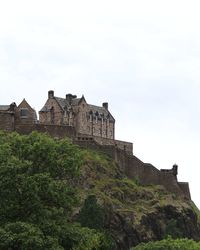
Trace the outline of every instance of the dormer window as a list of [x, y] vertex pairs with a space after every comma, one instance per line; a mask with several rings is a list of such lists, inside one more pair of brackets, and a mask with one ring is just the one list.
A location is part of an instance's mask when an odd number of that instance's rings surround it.
[[20, 111], [20, 118], [28, 118], [28, 109], [26, 108], [21, 108]]

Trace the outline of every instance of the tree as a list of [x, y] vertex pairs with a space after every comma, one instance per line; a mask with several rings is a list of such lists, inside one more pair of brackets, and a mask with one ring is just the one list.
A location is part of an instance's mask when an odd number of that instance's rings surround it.
[[97, 202], [95, 195], [89, 195], [85, 201], [83, 206], [79, 214], [78, 220], [81, 224], [82, 226], [94, 229], [100, 230], [103, 228], [104, 220], [104, 212], [102, 208]]
[[4, 250], [11, 249], [15, 250], [46, 249], [58, 250], [65, 249], [74, 249], [81, 250], [80, 242], [87, 250], [100, 249], [102, 241], [102, 233], [87, 228], [83, 228], [78, 224], [71, 223], [69, 219], [73, 208], [77, 203], [77, 190], [70, 185], [70, 181], [79, 174], [79, 169], [82, 163], [82, 153], [78, 146], [72, 145], [68, 139], [57, 140], [47, 136], [47, 135], [34, 132], [30, 135], [24, 136], [14, 133], [9, 134], [0, 132], [0, 224], [0, 249]]

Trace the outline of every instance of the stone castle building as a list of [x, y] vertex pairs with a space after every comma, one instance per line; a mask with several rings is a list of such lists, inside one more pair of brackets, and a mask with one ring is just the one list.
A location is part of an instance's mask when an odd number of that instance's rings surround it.
[[115, 120], [108, 108], [108, 103], [103, 103], [102, 106], [97, 106], [88, 104], [84, 96], [78, 99], [76, 95], [68, 94], [63, 98], [54, 96], [54, 91], [50, 90], [48, 93], [48, 97], [43, 107], [39, 112], [39, 119], [38, 121], [36, 112], [28, 103], [25, 99], [17, 106], [15, 102], [14, 102], [9, 105], [0, 105], [0, 130], [9, 131], [7, 132], [17, 131], [18, 133], [25, 134], [31, 133], [32, 131], [45, 132], [54, 137], [58, 138], [69, 137], [75, 143], [83, 147], [95, 149], [107, 154], [117, 162], [121, 171], [129, 178], [135, 178], [137, 177], [142, 185], [163, 185], [167, 190], [185, 198], [190, 200], [190, 192], [188, 182], [177, 182], [177, 168], [176, 164], [172, 169], [164, 169], [159, 170], [149, 163], [144, 163], [133, 154], [133, 144], [130, 142], [120, 141], [115, 139]]
[[103, 103], [101, 107], [92, 105], [87, 103], [84, 97], [79, 98], [75, 95], [67, 94], [65, 98], [55, 97], [54, 95], [54, 91], [48, 91], [48, 99], [45, 104], [43, 108], [39, 111], [39, 122], [42, 124], [47, 124], [64, 125], [73, 126], [76, 130], [77, 133], [93, 136], [97, 136], [105, 138], [114, 139], [115, 129], [115, 120], [111, 114], [108, 109], [108, 103]]

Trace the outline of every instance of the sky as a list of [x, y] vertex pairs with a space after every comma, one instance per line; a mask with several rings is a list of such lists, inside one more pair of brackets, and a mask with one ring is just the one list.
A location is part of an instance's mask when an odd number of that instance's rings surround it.
[[33, 0], [9, 0], [0, 2], [0, 105], [9, 104], [14, 101], [18, 104], [25, 98], [39, 112], [47, 98], [47, 90], [54, 90], [56, 96], [63, 97], [68, 93], [76, 94], [79, 98], [83, 93], [87, 102], [91, 104], [100, 105], [107, 100], [111, 112], [116, 120], [116, 139], [133, 142], [135, 155], [145, 162], [153, 164], [157, 168], [170, 168], [176, 163], [179, 167], [178, 180], [189, 182], [192, 199], [200, 209], [199, 183], [200, 115], [200, 29], [199, 0], [167, 0], [104, 0], [98, 1], [90, 0]]

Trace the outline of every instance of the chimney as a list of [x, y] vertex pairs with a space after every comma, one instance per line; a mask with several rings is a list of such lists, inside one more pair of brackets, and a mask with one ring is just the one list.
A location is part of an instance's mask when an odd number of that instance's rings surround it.
[[54, 92], [55, 91], [51, 90], [49, 91], [48, 92], [48, 97], [49, 99], [54, 98]]
[[71, 106], [72, 100], [73, 99], [77, 98], [77, 96], [76, 95], [68, 94], [66, 96], [66, 100], [67, 100]]
[[107, 110], [108, 110], [108, 104], [109, 103], [105, 102], [101, 105]]
[[73, 96], [71, 95], [73, 94], [66, 94], [66, 99], [71, 106]]
[[14, 110], [16, 107], [16, 103], [14, 102], [10, 104], [10, 111], [14, 111]]

